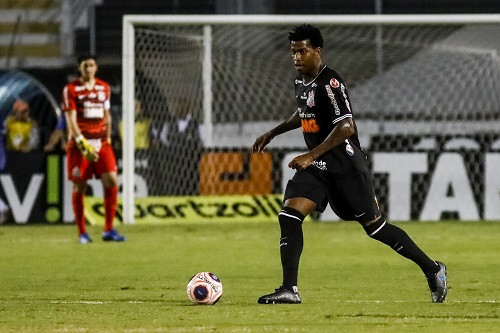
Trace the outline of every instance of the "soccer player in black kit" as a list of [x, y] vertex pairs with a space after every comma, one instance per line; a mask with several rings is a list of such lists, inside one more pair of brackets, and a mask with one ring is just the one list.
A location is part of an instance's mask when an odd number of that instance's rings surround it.
[[432, 302], [439, 303], [443, 302], [447, 293], [446, 268], [443, 263], [431, 260], [412, 240], [405, 231], [387, 222], [380, 212], [372, 181], [372, 175], [367, 164], [367, 157], [360, 146], [347, 89], [341, 77], [334, 71], [322, 63], [321, 54], [323, 39], [319, 29], [311, 25], [300, 25], [288, 34], [289, 43], [295, 67], [299, 74], [295, 81], [295, 90], [297, 110], [289, 119], [257, 138], [252, 148], [252, 152], [262, 152], [267, 144], [276, 136], [294, 129], [301, 127], [309, 152], [296, 157], [288, 165], [297, 171], [293, 178], [288, 182], [284, 197], [284, 207], [278, 216], [281, 231], [280, 252], [283, 271], [283, 281], [281, 286], [273, 293], [259, 297], [258, 303], [265, 304], [288, 303], [302, 303], [297, 289], [298, 267], [303, 245], [302, 222], [306, 216], [315, 210], [323, 212], [328, 202], [336, 214], [344, 220], [353, 220], [359, 222], [369, 236], [391, 247], [394, 251], [416, 263], [426, 276], [431, 293]]

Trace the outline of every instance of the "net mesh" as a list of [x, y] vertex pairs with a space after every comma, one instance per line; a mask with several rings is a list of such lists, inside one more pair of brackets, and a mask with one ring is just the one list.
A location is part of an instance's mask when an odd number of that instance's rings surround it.
[[[251, 25], [221, 24], [212, 26], [212, 147], [206, 146], [203, 106], [203, 25], [174, 25], [173, 24], [135, 26], [136, 99], [141, 107], [136, 112], [136, 121], [149, 122], [147, 147], [136, 147], [136, 159], [147, 161], [136, 167], [136, 173], [146, 179], [150, 195], [249, 194], [281, 193], [282, 189], [281, 159], [287, 152], [305, 149], [300, 131], [288, 133], [270, 144], [268, 153], [255, 158], [248, 151], [256, 137], [289, 117], [295, 110], [293, 80], [296, 75], [290, 55], [287, 37], [294, 25]], [[457, 134], [468, 138], [467, 144], [459, 144], [455, 150], [490, 150], [495, 146], [500, 107], [500, 63], [496, 51], [500, 37], [500, 27], [496, 25], [319, 25], [325, 41], [322, 56], [323, 61], [343, 77], [349, 90], [362, 145], [371, 152], [442, 151], [448, 149], [447, 142], [455, 140]], [[421, 210], [431, 174], [412, 177], [412, 214]], [[464, 156], [472, 183], [479, 183], [482, 176], [482, 154], [467, 152]], [[388, 185], [384, 175], [377, 175], [376, 185], [383, 206], [387, 205]], [[474, 185], [473, 190], [479, 197], [483, 185]], [[431, 157], [430, 170], [436, 160]]]

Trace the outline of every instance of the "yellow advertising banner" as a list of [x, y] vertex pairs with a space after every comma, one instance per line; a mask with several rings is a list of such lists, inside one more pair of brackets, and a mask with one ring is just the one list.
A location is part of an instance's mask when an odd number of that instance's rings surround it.
[[[282, 206], [283, 194], [272, 194], [270, 195], [243, 195], [209, 196], [185, 196], [149, 197], [135, 199], [135, 224], [162, 224], [175, 223], [236, 222], [276, 222], [278, 214]], [[104, 221], [104, 211], [103, 198], [85, 197], [85, 217], [89, 223], [102, 225]], [[117, 219], [122, 220], [122, 205], [119, 199], [117, 214]]]

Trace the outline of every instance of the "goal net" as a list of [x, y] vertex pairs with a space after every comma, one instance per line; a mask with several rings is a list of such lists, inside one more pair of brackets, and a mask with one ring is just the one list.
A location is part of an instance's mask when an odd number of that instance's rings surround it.
[[[394, 220], [429, 220], [448, 218], [473, 219], [498, 217], [500, 181], [492, 169], [498, 168], [500, 143], [498, 134], [500, 105], [500, 15], [389, 16], [124, 16], [123, 61], [124, 182], [123, 187], [125, 220], [133, 221], [133, 200], [136, 195], [161, 196], [197, 196], [281, 193], [293, 172], [285, 168], [291, 156], [305, 149], [300, 129], [275, 138], [264, 155], [250, 154], [250, 147], [258, 136], [289, 117], [296, 109], [292, 82], [296, 75], [290, 55], [287, 36], [294, 26], [304, 23], [314, 24], [321, 29], [325, 42], [322, 52], [323, 62], [341, 74], [347, 84], [362, 145], [368, 151], [381, 207]], [[147, 191], [133, 192], [138, 178], [145, 184]], [[497, 185], [489, 187], [487, 180]]]

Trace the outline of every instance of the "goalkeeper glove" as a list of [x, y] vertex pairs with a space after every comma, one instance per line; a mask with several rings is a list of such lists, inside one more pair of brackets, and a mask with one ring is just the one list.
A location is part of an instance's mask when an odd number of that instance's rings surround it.
[[82, 136], [84, 135], [79, 135], [75, 140], [79, 149], [87, 160], [91, 162], [96, 162], [98, 159], [98, 154], [93, 146], [89, 144], [87, 140]]

